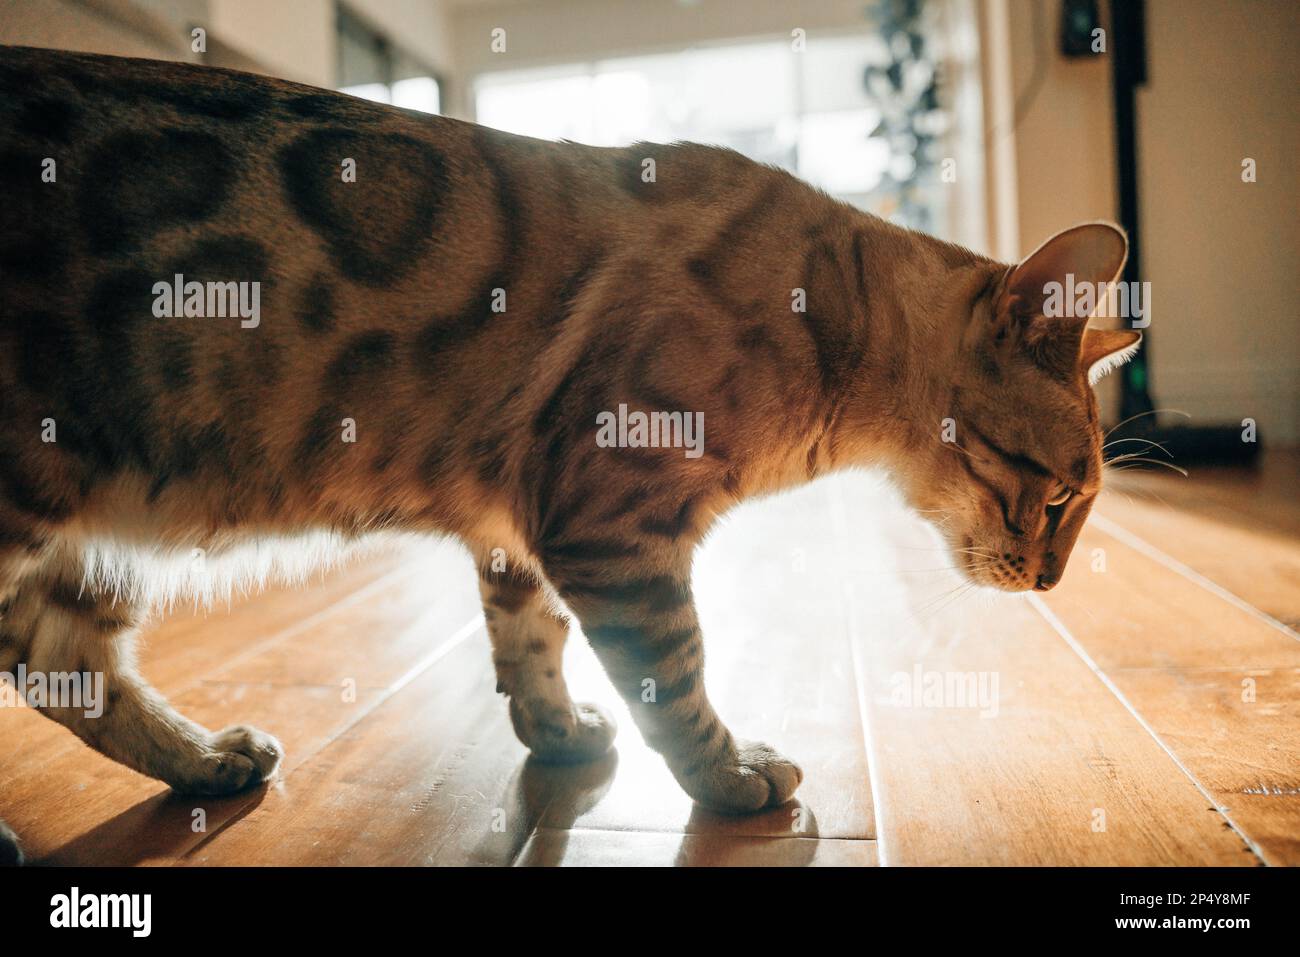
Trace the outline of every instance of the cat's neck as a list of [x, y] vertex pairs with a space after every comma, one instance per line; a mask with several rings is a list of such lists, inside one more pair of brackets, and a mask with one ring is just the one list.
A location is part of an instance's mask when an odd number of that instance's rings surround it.
[[[960, 357], [973, 303], [993, 286], [1007, 267], [957, 246], [856, 211], [852, 213], [857, 252], [865, 259], [856, 275], [862, 277], [861, 287], [850, 290], [858, 308], [845, 313], [847, 321], [864, 323], [862, 330], [844, 329], [845, 341], [858, 344], [861, 359], [842, 396], [835, 414], [834, 469], [866, 464], [900, 467], [920, 443], [938, 441], [950, 406], [955, 367]], [[809, 289], [809, 297], [830, 294]]]

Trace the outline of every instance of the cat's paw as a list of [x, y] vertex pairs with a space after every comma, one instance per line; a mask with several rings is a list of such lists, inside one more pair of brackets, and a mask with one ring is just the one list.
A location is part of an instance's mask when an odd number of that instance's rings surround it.
[[19, 866], [23, 864], [24, 858], [21, 847], [15, 834], [4, 822], [0, 820], [0, 867]]
[[271, 779], [276, 772], [283, 757], [283, 747], [275, 737], [248, 726], [233, 726], [213, 735], [209, 743], [210, 750], [201, 756], [194, 768], [172, 786], [181, 793], [217, 796], [230, 794], [255, 786]]
[[597, 759], [609, 750], [617, 733], [617, 725], [608, 712], [596, 705], [587, 703], [560, 705], [538, 698], [510, 698], [510, 715], [517, 735], [537, 759], [551, 763], [580, 763]]
[[766, 744], [754, 742], [737, 742], [737, 749], [730, 762], [705, 767], [679, 778], [685, 790], [699, 803], [713, 810], [729, 813], [746, 813], [779, 806], [791, 798], [804, 777], [800, 767]]

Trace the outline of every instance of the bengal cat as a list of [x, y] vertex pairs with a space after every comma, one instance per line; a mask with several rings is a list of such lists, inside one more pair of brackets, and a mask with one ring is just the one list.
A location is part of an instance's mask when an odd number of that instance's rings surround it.
[[[956, 565], [976, 582], [1011, 591], [1053, 586], [1101, 484], [1101, 441], [1090, 376], [1134, 350], [1138, 333], [1090, 330], [1086, 318], [1046, 318], [1043, 291], [1051, 280], [1112, 281], [1127, 252], [1123, 234], [1103, 223], [1067, 229], [1015, 268], [883, 221], [726, 149], [687, 144], [603, 148], [540, 141], [284, 82], [205, 67], [0, 47], [0, 673], [100, 673], [108, 686], [102, 716], [48, 703], [43, 712], [110, 757], [186, 793], [225, 794], [269, 780], [282, 758], [278, 741], [245, 725], [213, 733], [178, 714], [133, 668], [131, 644], [145, 614], [172, 589], [206, 586], [174, 568], [201, 549], [214, 569], [260, 544], [311, 535], [331, 546], [389, 529], [457, 536], [475, 553], [498, 681], [519, 739], [542, 759], [589, 760], [610, 748], [615, 726], [599, 707], [571, 702], [560, 665], [571, 610], [650, 743], [689, 795], [711, 808], [743, 813], [787, 801], [803, 772], [770, 746], [736, 740], [710, 705], [701, 678], [703, 647], [690, 585], [692, 552], [717, 516], [738, 502], [859, 464], [890, 469], [912, 505], [941, 521]], [[682, 414], [702, 427], [697, 448], [645, 445], [620, 429], [600, 430], [641, 413]], [[0, 854], [18, 859], [14, 836], [0, 824]]]

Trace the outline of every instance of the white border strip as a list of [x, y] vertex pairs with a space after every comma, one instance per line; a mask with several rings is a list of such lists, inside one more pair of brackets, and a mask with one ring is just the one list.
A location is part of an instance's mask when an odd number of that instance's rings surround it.
[[1294, 640], [1300, 641], [1300, 634], [1285, 624], [1214, 582], [1197, 571], [1158, 549], [1112, 520], [1094, 512], [1091, 518], [1091, 524], [1147, 557], [1184, 577], [1248, 614], [1280, 631]]
[[1162, 739], [1122, 692], [1096, 663], [1068, 629], [1037, 594], [1029, 593], [1027, 599], [1064, 641], [1115, 696], [1209, 802], [1244, 843], [1263, 864], [1272, 865], [1261, 849], [1241, 828], [1232, 818], [1226, 807], [1209, 792], [1170, 747]]

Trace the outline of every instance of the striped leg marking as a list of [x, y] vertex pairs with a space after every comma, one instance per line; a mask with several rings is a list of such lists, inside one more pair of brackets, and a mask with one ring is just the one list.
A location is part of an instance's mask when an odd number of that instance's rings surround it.
[[589, 640], [616, 687], [623, 696], [647, 742], [662, 755], [683, 789], [700, 803], [717, 810], [742, 813], [780, 805], [790, 798], [802, 779], [801, 769], [766, 745], [736, 741], [715, 712], [703, 684], [703, 644], [690, 587], [688, 560], [623, 575], [598, 561], [585, 561], [570, 554], [564, 561], [549, 564], [546, 571], [566, 601], [579, 615]]
[[480, 566], [480, 589], [492, 645], [499, 692], [508, 695], [510, 716], [518, 738], [541, 760], [564, 763], [588, 761], [602, 756], [612, 745], [617, 728], [612, 716], [594, 704], [572, 702], [563, 676], [562, 659], [569, 621], [551, 609], [550, 598], [541, 585], [526, 572], [513, 570], [495, 571], [486, 564]]

